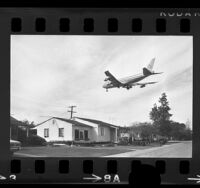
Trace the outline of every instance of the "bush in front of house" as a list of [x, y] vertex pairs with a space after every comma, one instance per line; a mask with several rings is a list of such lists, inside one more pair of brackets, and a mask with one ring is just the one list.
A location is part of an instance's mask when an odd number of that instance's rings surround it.
[[23, 142], [23, 145], [28, 146], [45, 146], [46, 144], [46, 140], [43, 138], [36, 135], [31, 135], [26, 139], [27, 140]]
[[50, 141], [47, 143], [49, 146], [53, 146], [55, 144], [59, 144], [72, 145], [73, 141], [65, 141], [53, 140], [55, 141]]
[[129, 143], [129, 138], [127, 137], [121, 137], [123, 138], [119, 138], [119, 142], [118, 145], [128, 145]]

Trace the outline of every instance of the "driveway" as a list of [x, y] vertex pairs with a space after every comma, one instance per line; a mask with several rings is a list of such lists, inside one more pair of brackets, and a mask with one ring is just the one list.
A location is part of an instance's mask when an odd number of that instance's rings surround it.
[[165, 145], [158, 147], [150, 148], [142, 150], [137, 150], [124, 153], [120, 154], [110, 155], [104, 157], [136, 157], [151, 158], [149, 157], [156, 158], [163, 158], [161, 157], [168, 158], [191, 158], [192, 156], [192, 141], [181, 141], [177, 143], [169, 143]]

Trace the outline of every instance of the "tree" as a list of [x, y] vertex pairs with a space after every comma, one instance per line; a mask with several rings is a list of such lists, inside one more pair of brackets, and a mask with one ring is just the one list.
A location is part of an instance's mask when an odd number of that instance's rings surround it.
[[137, 126], [131, 126], [130, 128], [130, 132], [133, 137], [137, 138], [138, 133], [139, 134], [141, 138], [145, 139], [149, 139], [151, 138], [154, 133], [155, 135], [155, 130], [152, 124], [148, 122], [144, 122], [144, 123], [141, 122], [140, 124], [139, 122]]
[[159, 134], [163, 135], [161, 136], [165, 136], [169, 137], [170, 135], [171, 128], [170, 125], [170, 117], [173, 115], [168, 112], [171, 110], [169, 106], [169, 103], [167, 99], [167, 95], [164, 93], [162, 93], [161, 97], [159, 99], [160, 106], [157, 106], [157, 104], [155, 104], [150, 113], [150, 118], [153, 122], [153, 124], [157, 130]]
[[153, 120], [154, 124], [156, 125], [159, 121], [159, 113], [158, 109], [157, 104], [154, 104], [154, 108], [153, 106], [151, 113], [150, 111], [150, 119]]
[[191, 140], [192, 138], [192, 131], [188, 128], [187, 128], [186, 124], [177, 122], [171, 121], [171, 130], [170, 137], [171, 135], [172, 139], [177, 140]]
[[169, 107], [169, 102], [167, 100], [167, 96], [164, 92], [161, 97], [160, 99], [159, 97], [159, 101], [161, 105], [158, 107], [158, 111], [160, 112], [160, 121], [169, 121], [171, 116], [173, 115], [168, 112], [172, 109]]
[[151, 125], [150, 123], [149, 125], [145, 125], [141, 126], [141, 137], [144, 138], [151, 138], [152, 136], [153, 133], [154, 135], [154, 130], [152, 126]]

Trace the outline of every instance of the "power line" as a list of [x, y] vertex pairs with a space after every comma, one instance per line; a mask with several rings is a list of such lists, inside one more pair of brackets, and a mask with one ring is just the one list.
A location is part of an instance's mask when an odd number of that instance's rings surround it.
[[73, 111], [75, 110], [73, 109], [77, 106], [72, 105], [67, 108], [69, 108], [71, 109], [67, 111], [70, 112], [70, 119], [74, 118], [73, 117], [73, 114], [78, 112]]

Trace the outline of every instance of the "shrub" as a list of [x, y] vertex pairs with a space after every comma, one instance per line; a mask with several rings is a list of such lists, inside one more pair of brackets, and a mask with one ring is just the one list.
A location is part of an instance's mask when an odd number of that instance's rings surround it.
[[52, 146], [50, 145], [57, 144], [63, 144], [70, 145], [74, 142], [72, 141], [66, 141], [54, 140], [55, 141], [50, 141], [49, 140], [48, 145]]
[[128, 138], [120, 138], [119, 141], [118, 145], [128, 145], [129, 143], [129, 142]]
[[46, 145], [46, 140], [45, 139], [40, 137], [36, 135], [32, 135], [30, 136], [29, 136], [23, 144], [23, 145], [30, 146], [42, 146]]

